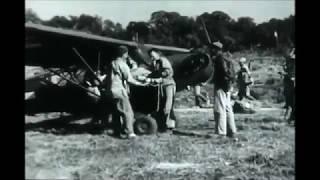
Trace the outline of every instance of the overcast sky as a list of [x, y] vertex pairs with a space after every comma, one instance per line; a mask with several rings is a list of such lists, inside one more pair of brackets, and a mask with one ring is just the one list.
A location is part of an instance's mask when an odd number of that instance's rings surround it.
[[253, 17], [256, 23], [267, 21], [272, 18], [277, 18], [281, 19], [287, 17], [292, 14], [295, 14], [295, 0], [214, 0], [209, 1], [201, 0], [155, 0], [151, 1], [141, 0], [120, 0], [116, 1], [112, 0], [26, 0], [26, 8], [32, 8], [42, 20], [48, 20], [56, 15], [63, 16], [73, 15], [78, 16], [83, 13], [91, 15], [96, 15], [100, 16], [104, 19], [109, 19], [115, 22], [119, 22], [125, 27], [131, 21], [145, 21], [149, 20], [152, 12], [163, 10], [172, 12], [173, 11], [177, 12], [181, 15], [186, 16], [196, 16], [206, 12], [210, 13], [218, 10], [227, 13], [231, 18], [236, 19], [239, 17], [248, 16]]

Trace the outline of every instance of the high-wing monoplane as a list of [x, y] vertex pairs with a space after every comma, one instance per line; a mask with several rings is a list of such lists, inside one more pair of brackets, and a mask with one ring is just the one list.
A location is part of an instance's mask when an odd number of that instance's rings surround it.
[[[42, 74], [30, 78], [26, 77], [26, 91], [34, 91], [34, 97], [26, 100], [26, 114], [32, 114], [46, 112], [68, 112], [73, 114], [84, 113], [91, 115], [95, 113], [97, 99], [101, 97], [88, 89], [91, 88], [85, 82], [87, 76], [98, 81], [97, 72], [102, 72], [111, 60], [116, 57], [117, 48], [121, 45], [126, 45], [129, 49], [129, 55], [140, 67], [133, 72], [134, 77], [138, 77], [142, 73], [148, 72], [151, 61], [147, 53], [148, 49], [155, 48], [164, 53], [171, 63], [174, 70], [174, 76], [177, 86], [177, 91], [183, 90], [189, 85], [195, 85], [207, 81], [212, 77], [213, 71], [213, 67], [212, 62], [207, 54], [192, 52], [187, 49], [174, 47], [149, 44], [140, 44], [136, 42], [110, 38], [72, 30], [60, 29], [32, 23], [25, 23], [25, 30], [26, 39], [25, 52], [25, 66], [39, 66], [43, 68]], [[136, 127], [139, 122], [154, 121], [149, 115], [154, 109], [157, 103], [155, 87], [132, 87], [131, 92], [131, 103], [138, 118], [136, 118]], [[53, 77], [59, 77], [60, 81], [53, 83], [49, 79]], [[151, 133], [150, 129], [145, 132]], [[37, 81], [41, 76], [42, 80]], [[154, 126], [154, 122], [150, 123]], [[42, 81], [42, 83], [35, 83]]]

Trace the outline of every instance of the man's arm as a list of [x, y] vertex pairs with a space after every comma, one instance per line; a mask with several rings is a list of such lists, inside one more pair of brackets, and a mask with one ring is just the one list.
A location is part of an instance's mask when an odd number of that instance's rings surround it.
[[246, 73], [242, 76], [244, 76], [246, 86], [247, 85], [251, 85], [253, 82], [252, 83], [251, 78], [249, 74]]
[[136, 80], [132, 77], [131, 73], [128, 74], [128, 80], [127, 78], [128, 83], [138, 86], [145, 86], [149, 83], [142, 83]]
[[137, 63], [130, 57], [128, 57], [127, 62], [131, 69], [134, 69], [138, 67]]
[[243, 68], [244, 68], [245, 72], [247, 72], [250, 77], [251, 73], [248, 66], [245, 64]]
[[121, 67], [121, 69], [123, 76], [128, 83], [131, 84], [138, 86], [145, 86], [148, 84], [144, 84], [138, 81], [133, 78], [128, 65], [124, 63]]
[[173, 75], [173, 69], [171, 65], [171, 64], [168, 59], [164, 58], [162, 58], [162, 68], [163, 68], [161, 72], [161, 77], [165, 78], [168, 77], [172, 77]]

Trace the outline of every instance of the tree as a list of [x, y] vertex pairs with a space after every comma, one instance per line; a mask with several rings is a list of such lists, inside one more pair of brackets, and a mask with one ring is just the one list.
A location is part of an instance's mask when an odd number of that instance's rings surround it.
[[72, 21], [67, 19], [66, 17], [62, 16], [55, 16], [48, 21], [43, 22], [44, 25], [52, 26], [53, 27], [57, 27], [70, 29], [73, 28], [74, 25]]
[[102, 32], [103, 27], [102, 26], [102, 18], [97, 16], [92, 16], [84, 14], [81, 14], [79, 18], [78, 19], [77, 23], [75, 24], [74, 29], [87, 32], [94, 34], [100, 35]]
[[156, 43], [164, 45], [175, 45], [176, 41], [179, 37], [174, 38], [173, 31], [172, 29], [175, 23], [176, 19], [180, 17], [180, 14], [176, 12], [157, 11], [157, 12], [152, 13], [149, 22], [151, 28], [152, 38], [151, 37], [152, 43]]
[[105, 36], [114, 37], [115, 35], [115, 25], [111, 20], [107, 19], [108, 20], [104, 20], [103, 23], [103, 27], [102, 34], [100, 35]]
[[27, 10], [26, 8], [25, 15], [25, 22], [30, 22], [38, 24], [40, 24], [42, 21], [39, 17], [32, 9], [28, 8]]
[[256, 25], [253, 18], [249, 17], [240, 17], [234, 25], [234, 26], [233, 30], [237, 32], [237, 38], [238, 43], [246, 47], [246, 48], [250, 48], [255, 42], [256, 38], [254, 36], [255, 32], [254, 32]]
[[[26, 9], [25, 14], [25, 22], [30, 21], [34, 23], [42, 23], [49, 26], [79, 30], [99, 35], [112, 37], [131, 41], [138, 33], [139, 41], [143, 43], [149, 43], [163, 45], [174, 46], [186, 48], [195, 48], [207, 45], [208, 40], [202, 24], [203, 19], [207, 30], [212, 41], [221, 41], [226, 49], [232, 51], [246, 49], [256, 46], [263, 48], [269, 48], [291, 46], [295, 43], [295, 16], [293, 15], [283, 19], [272, 18], [267, 22], [256, 24], [253, 18], [249, 17], [241, 17], [236, 20], [232, 19], [229, 15], [221, 11], [215, 11], [211, 13], [206, 12], [195, 18], [181, 15], [176, 12], [157, 11], [152, 13], [148, 21], [130, 22], [126, 28], [123, 28], [121, 24], [113, 22], [108, 19], [104, 20], [100, 17], [83, 14], [79, 16], [69, 16], [68, 18], [63, 16], [55, 16], [48, 21], [42, 21], [32, 9]], [[277, 39], [273, 36], [275, 31], [279, 34]]]
[[72, 25], [72, 29], [75, 29], [75, 27], [79, 20], [79, 17], [70, 15], [69, 18]]
[[[227, 14], [221, 11], [215, 11], [210, 14], [208, 13], [204, 13], [199, 16], [196, 20], [198, 24], [203, 24], [201, 23], [202, 19], [203, 21], [206, 25], [209, 35], [213, 41], [223, 41], [225, 36], [228, 36], [229, 34], [229, 30], [228, 28], [233, 21], [233, 19]], [[199, 35], [201, 38], [202, 42], [207, 42], [207, 39], [204, 33], [204, 31], [202, 31]]]
[[247, 32], [249, 31], [256, 26], [256, 25], [253, 18], [249, 17], [242, 17], [238, 18], [238, 19], [235, 25], [238, 29], [239, 30], [241, 30]]
[[144, 43], [149, 41], [149, 36], [151, 29], [149, 28], [151, 28], [149, 24], [145, 22], [139, 21], [141, 22], [130, 22], [128, 25], [126, 30], [127, 34], [127, 38], [131, 40], [135, 40], [137, 34], [139, 42]]

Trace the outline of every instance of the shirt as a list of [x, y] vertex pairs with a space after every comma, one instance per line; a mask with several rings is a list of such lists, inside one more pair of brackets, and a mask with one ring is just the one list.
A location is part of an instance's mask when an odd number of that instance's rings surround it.
[[248, 69], [245, 66], [243, 67], [239, 70], [237, 77], [238, 75], [237, 81], [238, 79], [238, 86], [241, 88], [243, 88], [251, 84], [252, 83], [250, 74], [249, 73]]
[[128, 86], [127, 82], [128, 78], [131, 74], [130, 73], [130, 69], [126, 63], [122, 58], [117, 58], [117, 59], [111, 62], [111, 65], [109, 71], [108, 69], [108, 74], [106, 82], [106, 88], [108, 92], [111, 92], [111, 95], [115, 98], [126, 96], [128, 96]]
[[213, 78], [213, 82], [218, 89], [221, 88], [227, 91], [230, 89], [233, 83], [234, 79], [234, 71], [233, 64], [231, 61], [231, 59], [228, 59], [225, 57], [220, 53], [215, 57], [214, 64], [215, 69]]
[[174, 73], [171, 64], [168, 59], [164, 57], [160, 57], [160, 59], [158, 60], [153, 61], [152, 65], [153, 71], [153, 78], [160, 78], [160, 76], [163, 80], [163, 85], [168, 85], [175, 84], [174, 78], [173, 77]]

